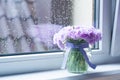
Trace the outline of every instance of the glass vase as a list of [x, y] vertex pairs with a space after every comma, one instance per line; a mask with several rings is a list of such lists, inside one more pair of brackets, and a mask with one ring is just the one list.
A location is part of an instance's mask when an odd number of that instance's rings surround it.
[[65, 51], [69, 53], [66, 65], [66, 70], [67, 68], [68, 72], [75, 73], [85, 73], [88, 69], [88, 65], [85, 60], [82, 54], [82, 50], [81, 52], [79, 48], [73, 48], [69, 49], [69, 51]]

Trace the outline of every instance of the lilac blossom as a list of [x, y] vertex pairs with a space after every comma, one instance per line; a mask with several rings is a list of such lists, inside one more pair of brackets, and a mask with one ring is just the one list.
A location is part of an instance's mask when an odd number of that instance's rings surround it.
[[54, 35], [53, 40], [54, 44], [57, 44], [60, 49], [64, 49], [65, 48], [65, 44], [67, 41], [74, 40], [79, 40], [77, 41], [85, 40], [83, 41], [90, 43], [88, 44], [93, 44], [101, 39], [101, 32], [97, 29], [96, 29], [92, 26], [68, 26], [63, 28]]

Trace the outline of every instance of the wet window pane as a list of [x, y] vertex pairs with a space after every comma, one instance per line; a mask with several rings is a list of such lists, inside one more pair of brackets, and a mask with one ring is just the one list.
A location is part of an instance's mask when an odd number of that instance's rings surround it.
[[[53, 37], [54, 33], [61, 29], [63, 27], [70, 25], [74, 25], [85, 24], [92, 25], [94, 20], [94, 0], [85, 1], [83, 0], [0, 0], [0, 54], [13, 54], [26, 53], [41, 52], [56, 51], [60, 51], [60, 50], [57, 46], [53, 44]], [[35, 32], [35, 30], [38, 30], [39, 33]], [[32, 33], [28, 32], [31, 31]]]

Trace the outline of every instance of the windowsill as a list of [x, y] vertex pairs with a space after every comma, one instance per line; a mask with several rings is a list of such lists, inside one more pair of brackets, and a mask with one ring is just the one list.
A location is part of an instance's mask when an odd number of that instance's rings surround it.
[[12, 80], [44, 80], [49, 79], [64, 80], [62, 79], [66, 80], [64, 79], [69, 80], [73, 80], [72, 78], [76, 79], [74, 80], [81, 79], [86, 79], [90, 78], [88, 79], [92, 78], [104, 76], [107, 76], [116, 74], [120, 74], [120, 64], [109, 64], [105, 65], [101, 65], [97, 66], [98, 67], [94, 70], [90, 69], [88, 69], [88, 72], [84, 74], [76, 74], [70, 73], [65, 70], [57, 70], [49, 71], [41, 72], [31, 73], [18, 75], [8, 76], [1, 77], [0, 80], [9, 80], [7, 79]]

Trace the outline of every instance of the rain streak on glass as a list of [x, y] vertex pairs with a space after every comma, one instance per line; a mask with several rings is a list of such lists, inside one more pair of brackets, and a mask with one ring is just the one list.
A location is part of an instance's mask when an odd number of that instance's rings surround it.
[[44, 51], [58, 51], [60, 50], [57, 46], [53, 44], [53, 35], [63, 27], [74, 24], [73, 23], [72, 19], [73, 17], [73, 6], [74, 0], [0, 0], [0, 54], [13, 54], [37, 52]]

